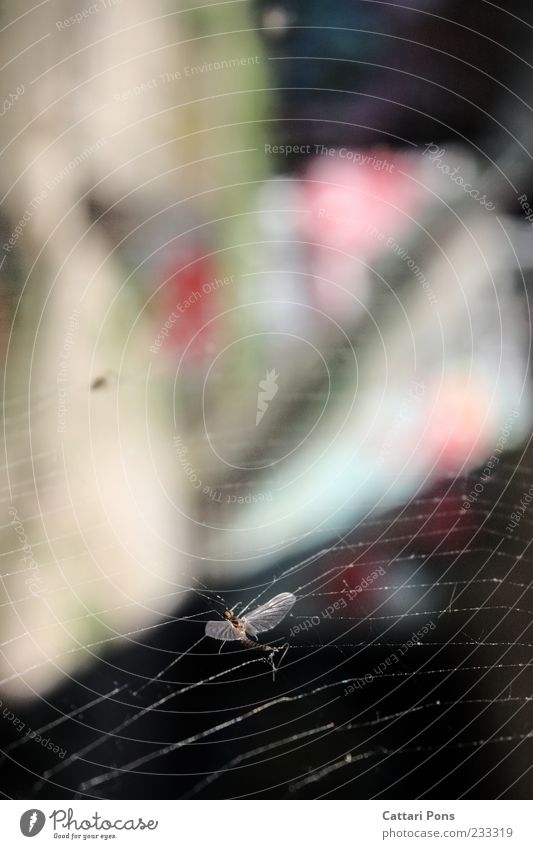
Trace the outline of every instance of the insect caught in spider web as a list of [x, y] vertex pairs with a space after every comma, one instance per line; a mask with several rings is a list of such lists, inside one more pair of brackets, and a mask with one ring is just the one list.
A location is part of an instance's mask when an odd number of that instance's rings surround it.
[[276, 670], [273, 658], [277, 652], [284, 651], [280, 663], [288, 648], [288, 643], [280, 647], [275, 647], [255, 642], [258, 634], [272, 629], [281, 622], [296, 602], [296, 597], [291, 593], [286, 592], [277, 595], [269, 601], [244, 615], [245, 609], [237, 616], [234, 609], [224, 611], [224, 621], [210, 621], [206, 623], [205, 632], [207, 636], [224, 642], [239, 640], [245, 648], [269, 653], [268, 660], [273, 668], [273, 676]]

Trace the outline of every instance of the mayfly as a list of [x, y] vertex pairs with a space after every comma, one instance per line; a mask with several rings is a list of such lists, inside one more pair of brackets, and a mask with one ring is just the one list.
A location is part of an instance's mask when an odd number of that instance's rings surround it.
[[240, 641], [244, 647], [270, 653], [269, 657], [274, 673], [273, 655], [282, 648], [288, 648], [288, 644], [281, 648], [255, 642], [258, 634], [270, 630], [279, 624], [285, 617], [296, 601], [296, 597], [291, 593], [286, 592], [277, 595], [269, 601], [243, 616], [244, 612], [237, 616], [233, 609], [224, 611], [224, 621], [210, 621], [206, 623], [205, 632], [207, 636], [223, 641]]

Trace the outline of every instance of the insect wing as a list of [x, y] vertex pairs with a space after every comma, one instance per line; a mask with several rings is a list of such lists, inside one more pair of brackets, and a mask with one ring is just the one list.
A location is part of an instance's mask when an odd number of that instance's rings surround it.
[[253, 635], [269, 630], [273, 628], [280, 623], [290, 610], [296, 601], [296, 597], [291, 593], [281, 593], [240, 619], [246, 631]]
[[225, 641], [231, 641], [240, 639], [240, 635], [236, 628], [234, 628], [230, 622], [224, 621], [207, 621], [205, 631], [206, 635], [215, 639]]

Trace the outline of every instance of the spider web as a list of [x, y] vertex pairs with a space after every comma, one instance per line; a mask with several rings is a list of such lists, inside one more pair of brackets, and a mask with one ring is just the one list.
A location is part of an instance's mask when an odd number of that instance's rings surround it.
[[[307, 557], [279, 564], [259, 581], [211, 586], [186, 574], [171, 594], [181, 601], [180, 613], [122, 635], [90, 643], [85, 648], [100, 659], [87, 673], [79, 672], [35, 706], [18, 710], [29, 727], [65, 749], [61, 760], [16, 732], [3, 745], [4, 770], [22, 797], [138, 798], [280, 798], [353, 797], [367, 798], [524, 797], [529, 791], [532, 692], [530, 543], [532, 519], [525, 510], [517, 526], [509, 529], [510, 518], [531, 483], [527, 449], [522, 455], [506, 455], [469, 511], [464, 510], [465, 497], [480, 479], [480, 471], [442, 481], [392, 514], [364, 519], [351, 533], [310, 547]], [[266, 655], [234, 644], [221, 645], [204, 636], [205, 621], [219, 617], [226, 607], [259, 603], [288, 590], [298, 601], [280, 626], [263, 636], [272, 647], [290, 646], [274, 677]]]

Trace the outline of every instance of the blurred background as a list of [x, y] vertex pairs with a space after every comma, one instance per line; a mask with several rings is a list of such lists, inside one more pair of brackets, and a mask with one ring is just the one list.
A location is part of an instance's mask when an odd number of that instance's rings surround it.
[[[526, 0], [513, 0], [502, 9], [486, 0], [412, 0], [409, 6], [378, 0], [231, 0], [215, 3], [123, 0], [53, 1], [31, 7], [0, 6], [3, 79], [0, 131], [0, 332], [3, 416], [0, 636], [0, 739], [4, 796], [19, 798], [373, 798], [531, 798], [532, 587], [529, 575], [533, 493], [530, 300], [533, 264], [533, 18]], [[264, 654], [206, 639], [204, 623], [238, 603], [260, 603], [280, 592], [293, 592], [298, 600], [289, 616], [263, 642], [288, 647], [275, 678]]]

